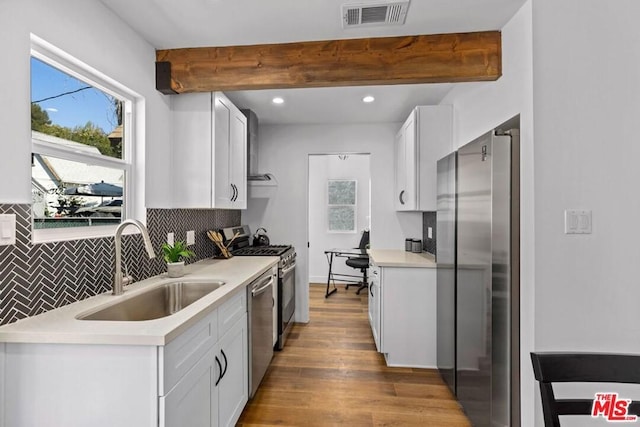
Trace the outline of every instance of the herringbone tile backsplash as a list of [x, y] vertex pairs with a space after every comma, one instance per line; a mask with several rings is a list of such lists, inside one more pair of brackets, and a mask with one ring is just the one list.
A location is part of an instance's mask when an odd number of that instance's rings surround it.
[[[35, 315], [110, 290], [114, 272], [113, 237], [37, 244], [31, 244], [31, 206], [27, 204], [0, 204], [0, 213], [15, 213], [17, 220], [16, 246], [0, 246], [0, 324], [10, 323], [22, 318]], [[175, 240], [186, 240], [186, 231], [195, 230], [197, 243], [192, 247], [197, 256], [188, 261], [193, 262], [215, 255], [215, 247], [206, 236], [206, 230], [239, 225], [241, 220], [240, 210], [148, 209], [147, 214], [147, 225], [157, 258], [149, 260], [139, 235], [123, 236], [123, 256], [129, 273], [137, 281], [165, 272], [165, 265], [160, 254], [161, 244], [166, 241], [167, 232], [175, 232]]]

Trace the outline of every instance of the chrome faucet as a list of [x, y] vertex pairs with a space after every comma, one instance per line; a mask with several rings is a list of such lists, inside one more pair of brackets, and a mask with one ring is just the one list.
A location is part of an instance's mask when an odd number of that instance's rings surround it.
[[131, 283], [133, 279], [131, 276], [124, 277], [122, 271], [122, 265], [121, 243], [123, 230], [129, 225], [134, 225], [139, 229], [142, 235], [146, 250], [150, 258], [155, 258], [155, 254], [151, 242], [147, 229], [141, 222], [133, 219], [127, 219], [119, 224], [115, 233], [115, 274], [113, 286], [113, 295], [122, 295], [123, 291], [123, 286]]

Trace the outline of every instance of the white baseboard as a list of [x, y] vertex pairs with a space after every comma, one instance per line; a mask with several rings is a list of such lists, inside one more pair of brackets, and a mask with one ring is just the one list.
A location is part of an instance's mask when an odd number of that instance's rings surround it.
[[5, 367], [5, 344], [0, 342], [0, 427], [6, 426], [4, 421], [5, 417], [4, 414], [6, 414], [5, 407], [6, 392], [5, 387], [6, 382], [4, 377]]
[[[326, 281], [326, 277], [322, 280], [317, 280], [313, 281], [311, 280], [309, 281], [309, 285], [321, 285], [326, 286], [327, 282]], [[346, 282], [342, 282], [338, 280], [335, 281], [336, 286], [341, 285], [345, 285], [348, 283]], [[357, 286], [357, 283], [350, 283], [350, 285]], [[333, 286], [333, 280], [330, 285]]]
[[322, 283], [326, 284], [327, 280], [327, 276], [325, 275], [323, 276], [310, 276], [309, 279], [309, 283]]

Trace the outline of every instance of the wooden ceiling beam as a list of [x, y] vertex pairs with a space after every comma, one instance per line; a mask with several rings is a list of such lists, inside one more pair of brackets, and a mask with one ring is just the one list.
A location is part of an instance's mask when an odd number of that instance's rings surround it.
[[156, 51], [156, 88], [164, 93], [176, 93], [245, 90], [279, 88], [296, 88], [431, 83], [493, 81], [501, 77], [501, 33], [497, 31], [483, 32], [319, 41], [276, 44], [160, 50]]

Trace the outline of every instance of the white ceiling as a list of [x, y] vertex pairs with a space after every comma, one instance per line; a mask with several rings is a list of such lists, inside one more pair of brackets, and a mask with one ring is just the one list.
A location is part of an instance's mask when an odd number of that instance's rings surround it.
[[[256, 113], [261, 124], [341, 123], [371, 123], [404, 121], [414, 106], [437, 104], [451, 88], [450, 84], [432, 84], [427, 85], [362, 86], [354, 87], [272, 90], [226, 92], [233, 103], [241, 108], [250, 108]], [[276, 94], [285, 100], [284, 104], [274, 105], [271, 101]], [[366, 94], [376, 97], [374, 102], [365, 104], [361, 100]]]
[[[412, 0], [403, 26], [371, 27], [343, 30], [341, 23], [341, 6], [346, 3], [364, 3], [358, 0], [101, 0], [157, 49], [258, 44], [321, 40], [499, 30], [517, 11], [526, 0]], [[378, 122], [401, 121], [415, 105], [437, 104], [453, 86], [449, 84], [410, 85], [247, 91], [226, 93], [239, 107], [252, 109], [257, 113], [261, 123], [313, 123]], [[364, 94], [371, 94], [377, 98], [373, 104], [362, 104], [361, 99]], [[277, 106], [270, 102], [275, 93], [285, 98], [285, 104]]]

